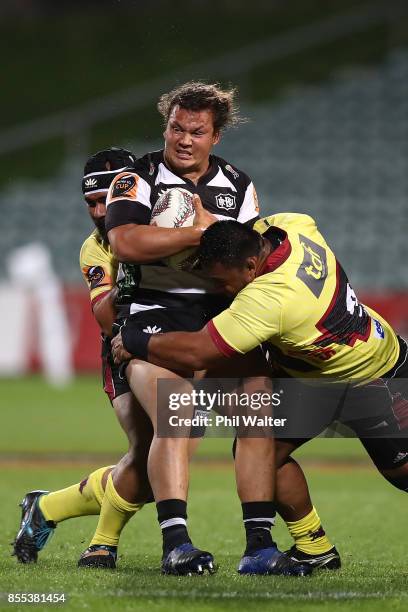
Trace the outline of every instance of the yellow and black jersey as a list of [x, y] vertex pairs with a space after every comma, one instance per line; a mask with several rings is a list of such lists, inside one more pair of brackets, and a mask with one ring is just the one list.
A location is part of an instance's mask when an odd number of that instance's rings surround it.
[[359, 303], [344, 271], [317, 228], [314, 220], [308, 214], [282, 213], [259, 220], [254, 227], [260, 234], [281, 231], [282, 242], [268, 257], [259, 276], [239, 293], [229, 308], [210, 321], [208, 328], [213, 340], [223, 354], [246, 353], [264, 342], [271, 355], [291, 376], [342, 381], [352, 379], [366, 380], [379, 377], [391, 369], [398, 359], [399, 347], [397, 337], [389, 324], [371, 309]]
[[110, 291], [115, 284], [118, 270], [118, 263], [114, 256], [108, 243], [102, 239], [97, 229], [95, 229], [82, 245], [80, 253], [80, 267], [89, 289], [92, 305], [108, 292]]

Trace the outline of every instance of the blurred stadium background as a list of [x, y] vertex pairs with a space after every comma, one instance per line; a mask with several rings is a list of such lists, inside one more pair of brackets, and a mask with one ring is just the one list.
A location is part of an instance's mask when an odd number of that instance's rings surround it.
[[[64, 364], [51, 366], [51, 378], [64, 380], [69, 374], [69, 360], [76, 373], [98, 370], [98, 334], [89, 310], [88, 300], [77, 262], [80, 245], [92, 228], [81, 199], [80, 180], [84, 160], [95, 150], [114, 144], [129, 147], [139, 154], [161, 146], [161, 120], [154, 107], [159, 94], [179, 82], [197, 77], [238, 86], [242, 111], [249, 123], [226, 133], [217, 151], [253, 176], [264, 213], [287, 210], [312, 213], [334, 247], [360, 296], [389, 319], [403, 333], [408, 331], [407, 221], [408, 85], [408, 7], [406, 2], [298, 1], [254, 1], [249, 15], [246, 1], [172, 3], [161, 0], [152, 5], [135, 1], [63, 2], [21, 0], [17, 2], [2, 1], [0, 12], [0, 47], [4, 58], [0, 127], [0, 205], [2, 222], [1, 243], [5, 265], [0, 269], [2, 314], [8, 321], [0, 353], [0, 374], [9, 375], [37, 371], [50, 352], [59, 355]], [[63, 301], [70, 332], [70, 346], [56, 337], [57, 351], [50, 341], [41, 344], [42, 327], [53, 329], [49, 316], [41, 323], [42, 310], [59, 299], [55, 286], [46, 298], [37, 281], [51, 266], [63, 286]], [[38, 250], [13, 253], [15, 249], [35, 242]], [[38, 252], [39, 243], [48, 250]], [[54, 330], [61, 318], [56, 314]]]
[[[16, 528], [15, 504], [26, 489], [66, 485], [83, 475], [85, 468], [118, 458], [126, 443], [101, 388], [99, 377], [99, 333], [91, 314], [88, 295], [78, 267], [79, 248], [93, 227], [82, 202], [80, 183], [84, 161], [94, 151], [112, 145], [124, 146], [140, 154], [161, 146], [161, 120], [154, 106], [160, 93], [187, 79], [204, 79], [238, 86], [242, 113], [250, 121], [225, 134], [217, 152], [253, 176], [263, 212], [302, 211], [315, 217], [343, 264], [360, 299], [373, 306], [403, 334], [408, 334], [408, 105], [408, 5], [407, 1], [307, 0], [251, 0], [206, 0], [141, 2], [137, 0], [2, 0], [0, 7], [0, 51], [3, 59], [0, 125], [0, 241], [3, 263], [0, 269], [0, 310], [3, 328], [0, 346], [0, 399], [3, 417], [0, 432], [0, 463], [3, 473], [0, 500], [11, 512], [5, 516], [3, 530], [9, 542]], [[320, 440], [304, 450], [316, 496], [349, 561], [372, 549], [371, 528], [381, 534], [377, 508], [398, 497], [374, 472], [358, 471], [365, 460], [355, 440]], [[209, 466], [198, 466], [191, 513], [199, 512], [199, 485], [207, 504], [233, 505], [237, 525], [240, 510], [233, 492], [232, 475], [223, 473], [218, 462], [211, 482], [205, 477]], [[230, 458], [230, 440], [205, 440], [200, 457]], [[78, 542], [51, 551], [69, 569], [79, 554]], [[360, 511], [352, 520], [364, 546], [352, 543], [344, 517], [352, 514], [355, 499]], [[159, 545], [152, 511], [141, 542], [144, 553], [152, 536]], [[389, 576], [380, 566], [368, 588], [381, 591]], [[324, 472], [321, 465], [339, 461], [337, 472]], [[88, 539], [91, 529], [67, 532]], [[208, 537], [221, 537], [213, 520]], [[27, 588], [26, 575], [21, 574], [21, 591]], [[332, 590], [343, 590], [333, 577]], [[112, 577], [104, 584], [116, 588]], [[58, 589], [58, 575], [50, 585]], [[0, 550], [9, 553], [3, 541]]]

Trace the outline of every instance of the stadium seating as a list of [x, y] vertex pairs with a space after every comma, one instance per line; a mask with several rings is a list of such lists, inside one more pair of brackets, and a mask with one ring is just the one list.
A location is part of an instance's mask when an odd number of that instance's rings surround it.
[[[218, 149], [218, 154], [232, 161], [253, 177], [264, 212], [269, 213], [285, 210], [306, 212], [314, 216], [345, 267], [350, 273], [356, 288], [408, 288], [408, 273], [404, 264], [408, 257], [408, 243], [403, 229], [408, 227], [408, 155], [408, 114], [406, 108], [408, 93], [408, 51], [398, 49], [382, 65], [369, 68], [350, 69], [317, 86], [300, 86], [273, 103], [243, 109], [250, 122], [226, 134]], [[3, 252], [30, 241], [43, 241], [53, 252], [55, 267], [66, 282], [81, 282], [77, 262], [80, 245], [92, 226], [83, 209], [80, 182], [83, 160], [71, 159], [57, 177], [45, 182], [18, 182], [1, 194]], [[135, 144], [134, 151], [141, 153], [140, 145]], [[153, 143], [152, 148], [158, 148], [161, 143]]]

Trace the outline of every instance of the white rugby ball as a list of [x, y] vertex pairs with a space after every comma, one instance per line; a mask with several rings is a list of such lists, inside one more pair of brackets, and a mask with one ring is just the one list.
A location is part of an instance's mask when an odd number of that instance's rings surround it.
[[[153, 208], [151, 217], [150, 224], [165, 228], [174, 228], [191, 227], [193, 224], [195, 212], [193, 204], [193, 195], [188, 191], [182, 188], [170, 188], [160, 196]], [[164, 262], [170, 267], [177, 270], [182, 270], [186, 264], [186, 260], [195, 252], [196, 248], [191, 247], [164, 259]]]

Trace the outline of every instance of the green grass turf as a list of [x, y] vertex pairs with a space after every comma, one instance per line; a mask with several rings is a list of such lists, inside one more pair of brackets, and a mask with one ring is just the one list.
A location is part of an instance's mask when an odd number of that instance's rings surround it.
[[[39, 377], [0, 381], [0, 396], [2, 400], [2, 426], [0, 430], [0, 461], [2, 473], [0, 481], [1, 526], [0, 549], [0, 607], [17, 610], [28, 607], [7, 603], [3, 594], [10, 592], [67, 592], [69, 602], [60, 607], [67, 610], [181, 610], [235, 610], [239, 604], [250, 610], [268, 609], [305, 611], [324, 610], [406, 610], [408, 605], [406, 586], [407, 570], [404, 559], [406, 514], [403, 494], [391, 488], [374, 470], [361, 464], [364, 455], [357, 440], [315, 440], [299, 454], [315, 461], [325, 461], [319, 469], [315, 464], [308, 470], [315, 504], [324, 520], [325, 527], [342, 553], [344, 568], [340, 573], [316, 575], [310, 579], [246, 578], [237, 576], [235, 567], [243, 548], [240, 508], [235, 491], [232, 469], [224, 460], [230, 459], [231, 440], [209, 438], [203, 442], [200, 452], [202, 458], [223, 459], [223, 463], [198, 463], [193, 467], [190, 501], [190, 529], [196, 543], [213, 551], [220, 565], [219, 573], [213, 577], [185, 579], [161, 576], [159, 571], [160, 537], [152, 505], [143, 510], [126, 529], [121, 545], [119, 571], [108, 573], [76, 570], [76, 560], [89, 541], [96, 523], [95, 516], [62, 523], [36, 566], [20, 566], [9, 555], [9, 543], [14, 537], [19, 519], [17, 504], [25, 492], [34, 488], [57, 489], [78, 481], [92, 469], [104, 464], [108, 456], [118, 457], [127, 445], [96, 376], [80, 377], [64, 390], [50, 389]], [[290, 539], [280, 523], [273, 532], [283, 548], [290, 545]], [[82, 462], [75, 465], [58, 461], [40, 466], [34, 459], [46, 459], [54, 460], [62, 457]], [[9, 460], [18, 457], [22, 463], [16, 465]], [[351, 464], [337, 463], [340, 459]]]
[[[113, 461], [127, 449], [125, 437], [116, 421], [115, 415], [103, 390], [98, 376], [81, 376], [64, 389], [57, 389], [47, 386], [41, 377], [29, 377], [22, 379], [0, 379], [0, 394], [2, 409], [2, 426], [0, 430], [0, 453], [16, 456], [62, 454], [72, 459], [85, 455], [109, 455]], [[366, 458], [359, 442], [354, 439], [320, 439], [309, 443], [298, 455], [313, 458], [354, 460]], [[198, 457], [229, 458], [231, 451], [231, 439], [206, 438], [198, 450]]]
[[[94, 516], [61, 523], [47, 548], [41, 553], [37, 565], [22, 566], [9, 556], [10, 548], [8, 544], [14, 537], [19, 519], [17, 504], [25, 491], [35, 487], [56, 488], [78, 481], [86, 472], [86, 468], [64, 469], [57, 466], [40, 469], [28, 465], [23, 468], [3, 468], [0, 487], [1, 521], [0, 566], [0, 607], [17, 610], [28, 607], [7, 604], [4, 594], [11, 592], [66, 592], [69, 602], [59, 607], [65, 610], [177, 610], [199, 611], [244, 609], [285, 611], [344, 610], [406, 610], [408, 605], [406, 551], [406, 506], [404, 494], [391, 488], [375, 471], [365, 468], [320, 470], [313, 468], [308, 471], [314, 500], [324, 521], [325, 528], [341, 552], [344, 566], [340, 572], [318, 573], [310, 578], [298, 579], [275, 577], [239, 577], [234, 569], [243, 549], [243, 531], [240, 519], [240, 508], [234, 489], [233, 473], [231, 467], [197, 465], [193, 468], [190, 498], [190, 528], [195, 543], [214, 552], [221, 568], [214, 577], [175, 578], [161, 576], [159, 571], [160, 539], [153, 505], [142, 510], [127, 526], [123, 535], [118, 570], [108, 572], [76, 569], [76, 560], [89, 541], [96, 521]], [[273, 533], [282, 547], [290, 546], [290, 540], [280, 520]]]

